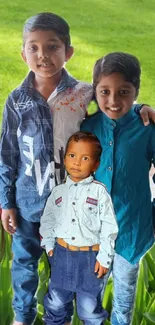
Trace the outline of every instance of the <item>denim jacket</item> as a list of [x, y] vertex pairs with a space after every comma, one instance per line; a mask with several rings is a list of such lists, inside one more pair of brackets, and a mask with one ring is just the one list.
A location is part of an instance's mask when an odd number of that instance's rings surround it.
[[[52, 108], [61, 106], [64, 108], [61, 104], [62, 98], [62, 94], [65, 95], [68, 91], [68, 89], [73, 90], [78, 86], [79, 92], [79, 98], [81, 93], [80, 88], [84, 89], [88, 104], [92, 96], [92, 86], [88, 85], [76, 80], [69, 75], [65, 69], [63, 69], [62, 79], [54, 92], [49, 104], [33, 86], [34, 73], [31, 71], [21, 85], [11, 92], [6, 102], [3, 118], [2, 131], [0, 147], [0, 204], [3, 209], [17, 208], [20, 215], [28, 221], [39, 222], [46, 201], [55, 183], [54, 145], [53, 134], [53, 117]], [[76, 101], [76, 109], [80, 111], [79, 122], [80, 124], [85, 114], [84, 109], [82, 116], [79, 107], [78, 95]], [[84, 101], [83, 105], [86, 106]]]

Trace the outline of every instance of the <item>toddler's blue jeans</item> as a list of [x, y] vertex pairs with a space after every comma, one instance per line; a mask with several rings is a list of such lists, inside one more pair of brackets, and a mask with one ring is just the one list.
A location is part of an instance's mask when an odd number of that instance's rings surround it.
[[44, 320], [46, 325], [64, 325], [67, 313], [68, 305], [74, 299], [74, 293], [76, 293], [76, 299], [77, 313], [79, 318], [84, 321], [84, 324], [89, 325], [101, 325], [108, 315], [102, 306], [102, 293], [104, 282], [104, 276], [100, 280], [94, 272], [97, 252], [91, 251], [72, 251], [65, 248], [56, 243], [53, 256], [49, 258], [51, 265], [51, 279], [50, 279], [48, 292], [44, 300], [45, 313]]
[[[38, 223], [29, 222], [22, 218], [23, 217], [17, 216], [18, 227], [16, 232], [13, 236], [13, 240], [12, 247], [13, 253], [12, 276], [12, 280], [14, 292], [13, 304], [13, 308], [15, 312], [15, 319], [28, 325], [31, 325], [36, 315], [36, 301], [35, 294], [37, 289], [38, 283], [38, 274], [37, 270], [38, 266], [38, 261], [43, 251], [40, 246], [40, 242], [39, 229], [40, 224]], [[67, 313], [66, 321], [70, 321], [72, 315], [73, 309], [72, 305], [69, 305]]]

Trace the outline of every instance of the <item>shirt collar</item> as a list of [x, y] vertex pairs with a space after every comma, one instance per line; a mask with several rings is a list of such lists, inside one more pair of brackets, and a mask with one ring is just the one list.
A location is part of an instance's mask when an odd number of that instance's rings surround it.
[[74, 186], [72, 185], [76, 186], [85, 185], [91, 183], [93, 183], [91, 182], [95, 179], [94, 178], [93, 176], [90, 176], [78, 182], [73, 182], [75, 181], [71, 180], [70, 176], [67, 176], [66, 181], [66, 183], [65, 184], [69, 187]]
[[34, 87], [34, 79], [35, 75], [33, 71], [30, 71], [27, 76], [24, 80], [20, 86], [20, 89], [24, 91], [24, 93], [32, 98], [36, 98], [34, 99], [39, 103], [44, 106], [48, 106], [47, 102], [41, 95]]
[[71, 87], [71, 88], [75, 86], [78, 82], [75, 78], [73, 78], [63, 67], [62, 72], [62, 77], [59, 84], [58, 85], [56, 89], [57, 89], [57, 92], [63, 91], [65, 89]]
[[125, 115], [118, 119], [117, 120], [111, 119], [104, 113], [102, 111], [102, 119], [104, 126], [112, 129], [128, 124], [132, 119], [133, 121], [133, 118], [137, 116], [134, 110], [134, 109], [131, 108], [128, 113], [125, 114]]
[[49, 97], [48, 100], [48, 101], [52, 98], [53, 98], [59, 93], [63, 91], [68, 88], [72, 88], [79, 82], [75, 79], [63, 68], [62, 71], [62, 77], [58, 85]]
[[[57, 95], [60, 92], [66, 89], [67, 88], [72, 88], [79, 82], [75, 79], [63, 68], [62, 71], [62, 77], [58, 85], [52, 94], [52, 97]], [[33, 71], [30, 71], [24, 81], [22, 82], [21, 87], [29, 96], [34, 96], [34, 95], [39, 98], [42, 97], [39, 92], [35, 89], [33, 83], [34, 85], [34, 79], [35, 75]], [[43, 100], [45, 101], [44, 98]]]

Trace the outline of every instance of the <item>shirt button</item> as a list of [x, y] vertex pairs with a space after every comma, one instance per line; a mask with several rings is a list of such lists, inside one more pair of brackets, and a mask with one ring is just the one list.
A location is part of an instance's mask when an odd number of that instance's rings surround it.
[[78, 186], [77, 182], [76, 184], [75, 182], [74, 186]]
[[73, 205], [75, 205], [75, 202], [72, 202]]
[[107, 262], [108, 266], [110, 263], [108, 260]]
[[112, 167], [109, 166], [108, 169], [110, 171], [112, 171]]
[[92, 207], [89, 207], [89, 210], [92, 210]]
[[73, 240], [75, 240], [75, 237], [70, 238]]
[[113, 145], [113, 141], [110, 141], [109, 144], [111, 147]]
[[72, 222], [75, 222], [75, 219], [72, 219]]

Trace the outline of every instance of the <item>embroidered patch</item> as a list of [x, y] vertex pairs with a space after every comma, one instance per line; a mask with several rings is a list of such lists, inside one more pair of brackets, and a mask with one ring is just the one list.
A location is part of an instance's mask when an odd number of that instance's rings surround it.
[[98, 204], [98, 200], [88, 197], [87, 196], [86, 203], [87, 203], [97, 206]]
[[61, 201], [62, 203], [62, 197], [60, 197], [55, 200], [55, 204], [58, 205]]

